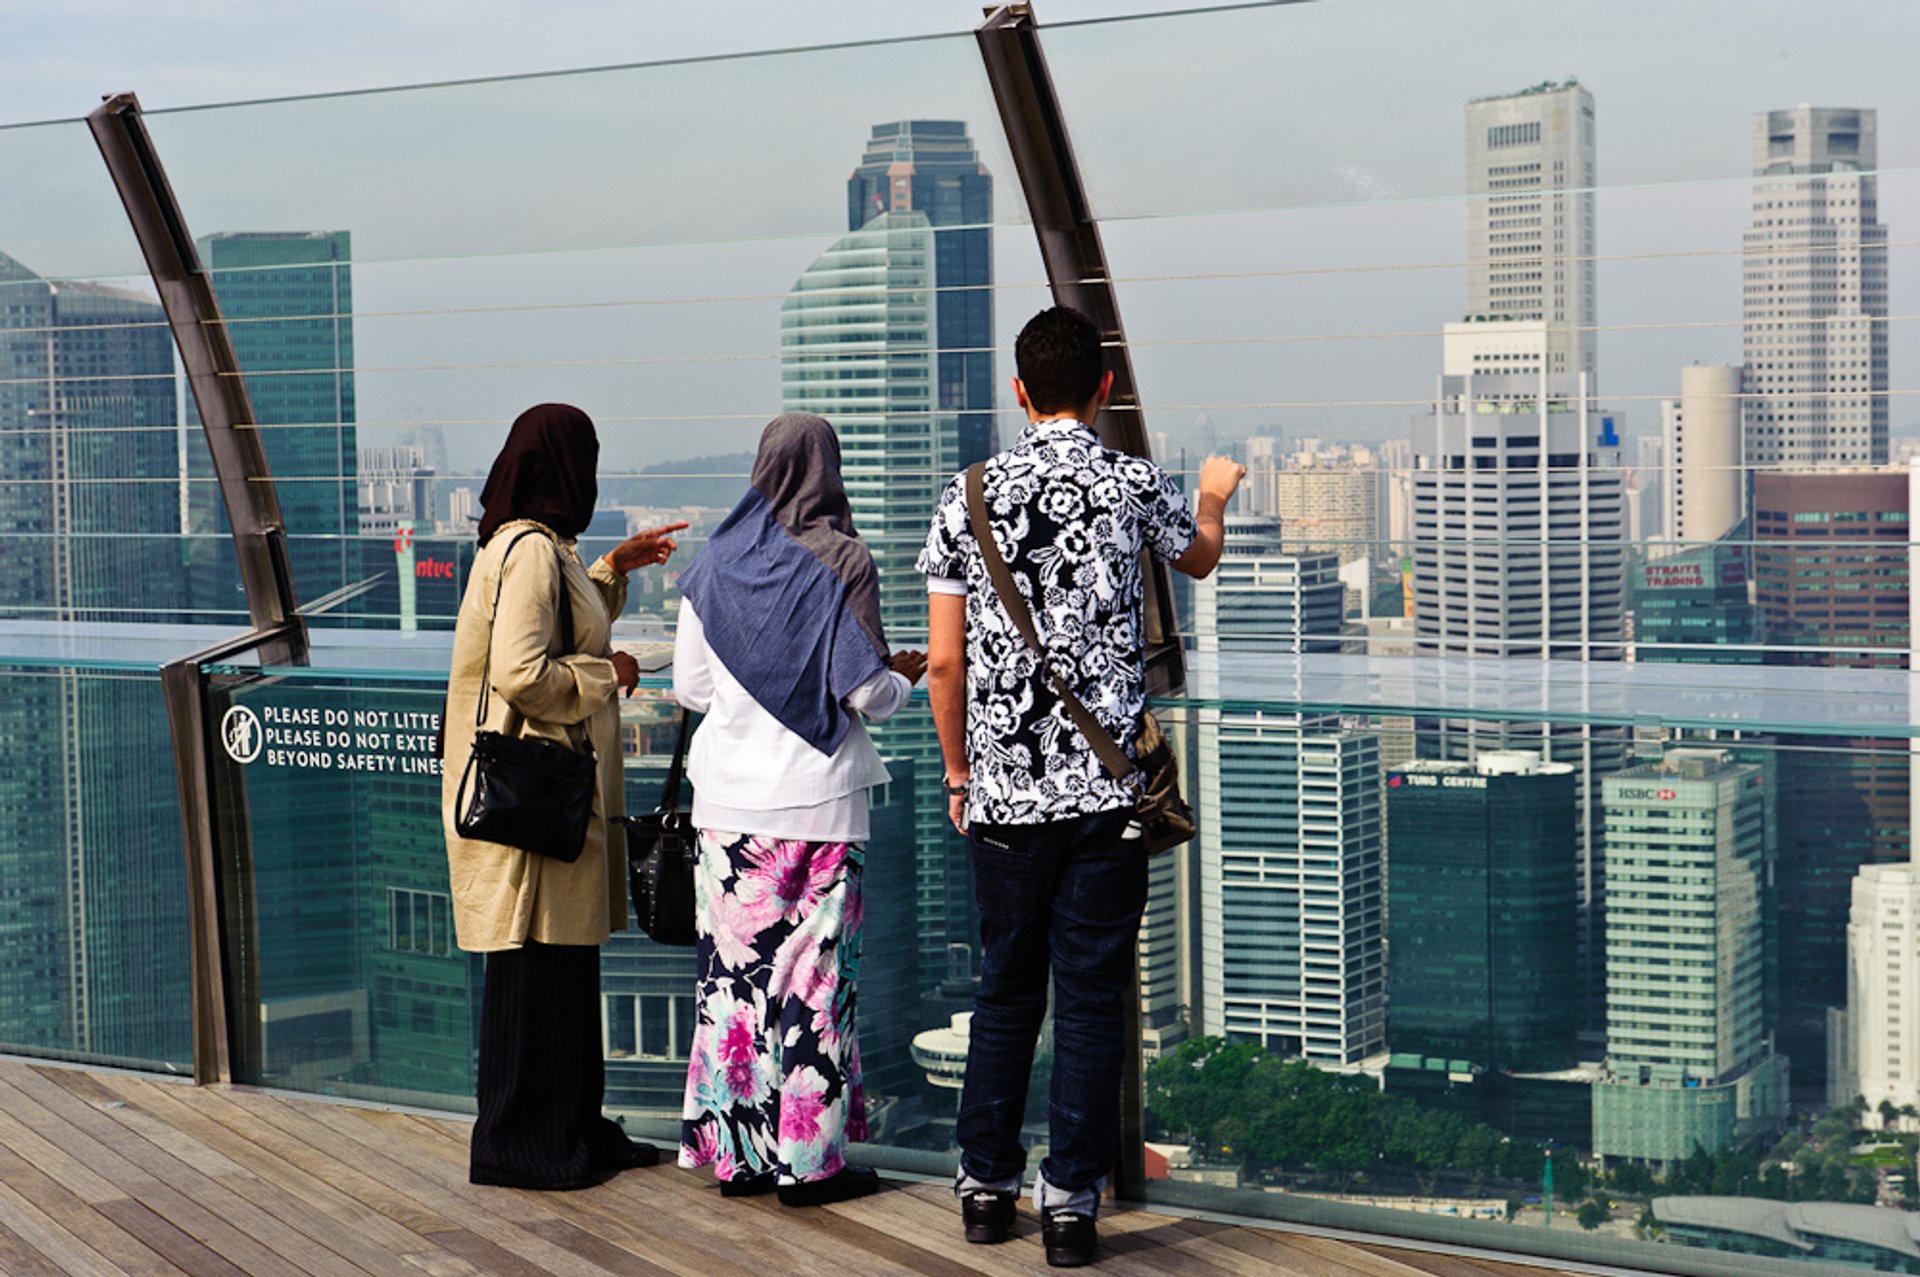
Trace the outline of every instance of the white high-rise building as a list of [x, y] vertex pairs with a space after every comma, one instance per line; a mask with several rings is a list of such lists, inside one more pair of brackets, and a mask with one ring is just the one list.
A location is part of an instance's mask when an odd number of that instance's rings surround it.
[[[923, 211], [883, 213], [831, 245], [796, 282], [781, 311], [783, 408], [817, 413], [832, 423], [840, 440], [843, 475], [856, 527], [871, 546], [878, 574], [882, 621], [891, 639], [901, 646], [917, 645], [926, 628], [925, 582], [913, 566], [944, 484], [960, 465], [959, 416], [936, 403], [936, 255], [933, 229]], [[930, 716], [908, 713], [873, 731], [882, 753], [913, 758], [919, 783], [916, 798], [916, 900], [923, 976], [944, 970], [948, 942], [959, 937], [957, 920], [967, 913], [965, 861], [951, 848], [946, 799], [937, 783], [944, 766]]]
[[1274, 516], [1277, 498], [1275, 487], [1278, 472], [1286, 463], [1281, 441], [1270, 436], [1251, 436], [1245, 442], [1245, 462], [1247, 473], [1237, 498], [1240, 512], [1256, 516]]
[[1414, 459], [1411, 441], [1406, 439], [1393, 439], [1385, 442], [1379, 451], [1384, 475], [1384, 500], [1387, 549], [1392, 555], [1406, 555], [1411, 549], [1413, 518], [1413, 479]]
[[1883, 464], [1888, 460], [1888, 272], [1886, 234], [1877, 213], [1877, 115], [1873, 110], [1803, 106], [1755, 115], [1753, 221], [1745, 235], [1744, 348], [1747, 399], [1745, 460], [1748, 465]]
[[364, 536], [390, 536], [402, 526], [432, 527], [435, 510], [435, 472], [427, 463], [424, 449], [414, 445], [360, 449], [357, 480], [358, 528]]
[[1595, 374], [1595, 113], [1592, 95], [1574, 79], [1471, 102], [1466, 109], [1466, 174], [1468, 234], [1468, 325], [1449, 326], [1449, 333], [1486, 324], [1476, 357], [1489, 362], [1448, 372], [1529, 372]]
[[1724, 749], [1669, 749], [1660, 762], [1626, 769], [1604, 780], [1608, 893], [1605, 943], [1607, 1070], [1594, 1091], [1593, 1150], [1598, 1156], [1671, 1164], [1701, 1149], [1713, 1152], [1777, 1125], [1787, 1112], [1788, 1062], [1774, 1052], [1765, 1017], [1765, 861], [1770, 797], [1763, 768], [1734, 762]]
[[1682, 368], [1680, 398], [1662, 401], [1665, 505], [1667, 513], [1666, 545], [1656, 548], [1659, 553], [1679, 553], [1719, 540], [1743, 518], [1746, 486], [1742, 455], [1741, 369], [1732, 365], [1692, 365]]
[[1868, 1106], [1867, 1121], [1879, 1124], [1878, 1106], [1887, 1101], [1898, 1107], [1920, 1105], [1920, 864], [1899, 863], [1865, 865], [1853, 880], [1851, 913], [1848, 928], [1848, 1010], [1841, 1022], [1844, 1027], [1830, 1066], [1830, 1102], [1838, 1106], [1863, 1096]]
[[[1481, 676], [1504, 685], [1509, 661], [1623, 660], [1625, 634], [1626, 496], [1619, 440], [1612, 419], [1591, 402], [1586, 374], [1442, 377], [1434, 410], [1414, 422], [1413, 619], [1417, 654], [1481, 658], [1454, 676], [1463, 683]], [[1447, 757], [1470, 758], [1485, 748], [1535, 749], [1553, 761], [1575, 765], [1579, 910], [1577, 935], [1584, 1029], [1598, 1030], [1603, 998], [1602, 927], [1605, 893], [1598, 778], [1626, 764], [1626, 742], [1618, 734], [1584, 725], [1453, 720], [1433, 723], [1421, 736]]]
[[1629, 541], [1638, 545], [1665, 540], [1666, 534], [1666, 442], [1664, 435], [1641, 435], [1635, 439], [1633, 456], [1628, 478], [1629, 494], [1637, 494], [1637, 521], [1630, 518]]
[[[1200, 1028], [1205, 1033], [1261, 1042], [1269, 1050], [1330, 1065], [1354, 1063], [1383, 1050], [1385, 1039], [1383, 823], [1378, 736], [1340, 730], [1337, 716], [1203, 711], [1198, 714], [1198, 806], [1210, 814], [1192, 848], [1199, 858]], [[1243, 672], [1222, 669], [1236, 661], [1339, 651], [1341, 599], [1337, 555], [1281, 553], [1275, 520], [1230, 518], [1223, 558], [1214, 575], [1194, 587], [1199, 646], [1192, 678], [1203, 696], [1225, 676], [1244, 682]], [[1268, 694], [1278, 679], [1300, 676], [1296, 665], [1258, 671]]]
[[1619, 660], [1624, 636], [1625, 500], [1620, 440], [1612, 418], [1592, 402], [1585, 375], [1441, 377], [1435, 405], [1413, 422], [1414, 574], [1416, 637], [1420, 653], [1495, 657]]

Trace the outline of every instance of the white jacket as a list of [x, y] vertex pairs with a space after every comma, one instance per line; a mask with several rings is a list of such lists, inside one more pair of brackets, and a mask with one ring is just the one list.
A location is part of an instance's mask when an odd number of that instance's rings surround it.
[[819, 842], [863, 842], [869, 835], [867, 790], [890, 779], [863, 721], [881, 722], [892, 716], [910, 698], [911, 684], [900, 674], [883, 669], [842, 702], [852, 712], [850, 728], [833, 755], [823, 754], [772, 716], [739, 683], [707, 645], [702, 624], [689, 600], [681, 599], [673, 666], [674, 694], [681, 706], [706, 714], [690, 745], [687, 775], [695, 789], [694, 822], [700, 829]]

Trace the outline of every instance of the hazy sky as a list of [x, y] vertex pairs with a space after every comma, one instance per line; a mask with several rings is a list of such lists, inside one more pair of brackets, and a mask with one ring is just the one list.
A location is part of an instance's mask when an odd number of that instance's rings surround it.
[[[971, 36], [976, 3], [545, 4], [152, 2], [69, 0], [57, 8], [0, 0], [0, 119], [76, 117], [105, 89], [135, 88], [148, 108], [938, 32], [950, 39], [152, 116], [152, 130], [193, 230], [350, 229], [355, 236], [359, 412], [373, 443], [381, 423], [440, 422], [457, 468], [483, 462], [517, 408], [540, 398], [572, 398], [604, 422], [609, 468], [742, 447], [778, 408], [778, 297], [845, 226], [844, 186], [872, 123], [908, 117], [963, 118], [996, 182], [1000, 344], [1045, 297], [1031, 236]], [[1800, 0], [1349, 0], [1085, 25], [1070, 20], [1177, 6], [1104, 0], [1042, 0], [1048, 52], [1116, 273], [1151, 427], [1191, 444], [1202, 412], [1226, 437], [1267, 430], [1373, 440], [1398, 432], [1439, 371], [1439, 329], [1464, 309], [1463, 103], [1574, 74], [1595, 94], [1598, 126], [1599, 382], [1633, 433], [1652, 427], [1685, 362], [1739, 360], [1739, 238], [1748, 218], [1752, 113], [1802, 102], [1878, 109], [1882, 213], [1892, 247], [1894, 425], [1920, 424], [1920, 349], [1915, 261], [1920, 231], [1920, 3], [1905, 0], [1812, 5]], [[111, 276], [137, 272], [139, 261], [83, 129], [0, 129], [0, 248], [46, 274]]]

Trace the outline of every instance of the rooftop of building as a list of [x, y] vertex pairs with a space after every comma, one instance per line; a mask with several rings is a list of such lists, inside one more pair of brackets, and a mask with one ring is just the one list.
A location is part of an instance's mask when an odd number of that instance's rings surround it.
[[1698, 748], [1674, 748], [1667, 750], [1660, 760], [1625, 769], [1606, 778], [1606, 784], [1657, 779], [1703, 781], [1714, 780], [1741, 772], [1757, 770], [1750, 765], [1734, 762], [1731, 753], [1725, 750]]
[[1459, 760], [1418, 759], [1410, 760], [1397, 769], [1404, 774], [1504, 776], [1571, 775], [1575, 769], [1571, 764], [1543, 760], [1538, 751], [1514, 750], [1482, 750], [1473, 761]]
[[1663, 1224], [1713, 1229], [1764, 1238], [1803, 1251], [1812, 1251], [1816, 1244], [1808, 1237], [1830, 1238], [1874, 1246], [1915, 1259], [1920, 1259], [1920, 1212], [1896, 1211], [1874, 1206], [1821, 1202], [1801, 1203], [1742, 1197], [1656, 1197], [1651, 1204], [1654, 1214]]
[[1518, 90], [1505, 93], [1493, 94], [1469, 99], [1472, 104], [1546, 95], [1577, 89], [1582, 87], [1576, 76], [1570, 76], [1563, 81], [1545, 80]]

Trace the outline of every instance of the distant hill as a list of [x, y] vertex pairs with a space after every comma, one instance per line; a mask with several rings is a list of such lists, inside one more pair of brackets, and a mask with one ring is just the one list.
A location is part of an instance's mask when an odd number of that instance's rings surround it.
[[745, 452], [661, 462], [644, 468], [640, 476], [608, 479], [601, 482], [600, 504], [612, 506], [660, 506], [671, 507], [687, 505], [726, 508], [733, 506], [744, 492], [755, 454]]

